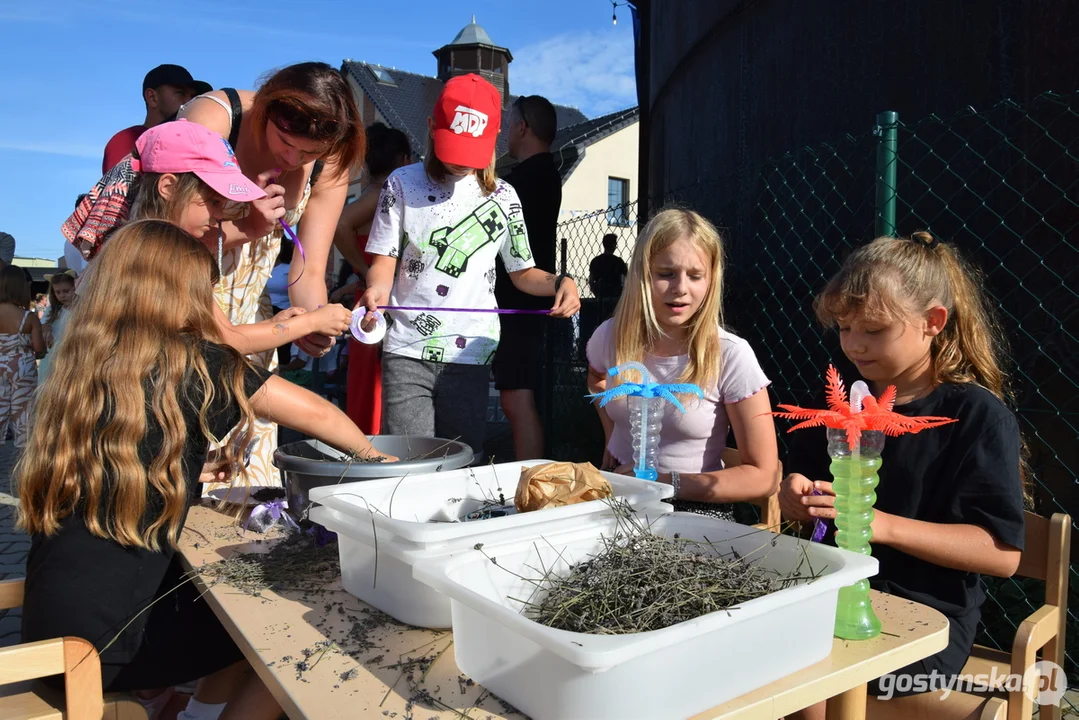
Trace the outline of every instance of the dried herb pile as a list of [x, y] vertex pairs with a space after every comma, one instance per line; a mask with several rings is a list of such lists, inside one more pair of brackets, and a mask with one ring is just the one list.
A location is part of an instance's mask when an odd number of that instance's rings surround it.
[[728, 550], [724, 552], [711, 543], [679, 538], [669, 539], [654, 533], [632, 516], [624, 515], [619, 530], [613, 537], [603, 537], [601, 549], [589, 559], [574, 566], [568, 575], [559, 578], [548, 571], [536, 584], [538, 601], [525, 603], [527, 616], [548, 627], [582, 633], [612, 635], [644, 632], [661, 629], [717, 611], [729, 611], [744, 603], [816, 577], [803, 550], [803, 561], [789, 576], [781, 576]]
[[197, 570], [200, 575], [217, 583], [224, 583], [249, 594], [257, 595], [266, 590], [320, 588], [332, 581], [340, 574], [337, 543], [331, 543], [320, 546], [315, 535], [297, 531], [291, 532], [279, 541], [266, 553], [237, 553], [224, 560], [202, 566]]

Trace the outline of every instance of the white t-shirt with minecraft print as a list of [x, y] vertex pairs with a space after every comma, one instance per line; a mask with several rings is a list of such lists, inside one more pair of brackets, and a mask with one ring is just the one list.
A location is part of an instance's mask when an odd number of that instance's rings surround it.
[[[493, 194], [484, 195], [474, 174], [460, 178], [449, 175], [444, 183], [433, 182], [420, 162], [395, 171], [384, 184], [365, 250], [371, 253], [399, 258], [395, 279], [388, 306], [398, 306], [495, 309], [495, 255], [500, 255], [509, 273], [534, 267], [519, 198], [512, 187], [499, 179]], [[440, 362], [479, 365], [489, 365], [498, 344], [500, 329], [497, 313], [389, 310], [391, 321], [384, 342], [384, 351], [411, 358]]]

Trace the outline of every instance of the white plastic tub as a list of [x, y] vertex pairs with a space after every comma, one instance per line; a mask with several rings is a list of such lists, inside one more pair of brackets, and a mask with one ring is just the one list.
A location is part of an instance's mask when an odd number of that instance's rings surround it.
[[563, 574], [600, 548], [600, 535], [612, 535], [616, 524], [611, 519], [557, 535], [544, 534], [543, 541], [486, 542], [482, 550], [419, 562], [413, 568], [415, 577], [451, 598], [455, 657], [461, 671], [535, 720], [657, 720], [689, 717], [818, 662], [830, 653], [839, 588], [877, 574], [877, 559], [700, 515], [677, 512], [659, 517], [652, 526], [658, 534], [701, 540], [706, 537], [722, 553], [731, 549], [785, 575], [802, 563], [804, 551], [819, 578], [749, 602], [727, 612], [717, 612], [657, 631], [619, 636], [601, 636], [551, 629], [525, 617], [519, 600], [529, 598], [535, 586], [513, 574], [535, 577], [540, 566]]
[[[433, 522], [437, 519], [456, 517], [478, 508], [485, 499], [502, 497], [511, 508], [522, 467], [531, 467], [547, 460], [498, 464], [430, 474], [327, 486], [312, 489], [310, 519], [338, 534], [342, 583], [347, 592], [403, 622], [427, 628], [450, 628], [450, 599], [412, 577], [412, 565], [417, 561], [473, 549], [475, 544], [497, 538], [507, 542], [596, 524], [603, 515], [611, 516], [611, 509], [605, 501], [593, 501], [564, 507], [464, 522]], [[604, 472], [616, 497], [654, 516], [671, 512], [670, 505], [660, 502], [674, 491], [667, 485]]]

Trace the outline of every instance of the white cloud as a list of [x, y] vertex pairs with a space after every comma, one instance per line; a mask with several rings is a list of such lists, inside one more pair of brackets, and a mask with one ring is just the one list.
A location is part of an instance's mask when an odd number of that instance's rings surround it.
[[510, 87], [513, 94], [539, 94], [558, 104], [575, 106], [591, 117], [637, 105], [632, 34], [621, 29], [562, 34], [514, 51], [514, 61], [510, 67]]

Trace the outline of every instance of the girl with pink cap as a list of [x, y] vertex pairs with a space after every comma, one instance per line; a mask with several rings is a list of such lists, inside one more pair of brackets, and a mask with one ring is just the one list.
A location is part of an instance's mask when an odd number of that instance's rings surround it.
[[[83, 200], [62, 227], [62, 232], [88, 260], [95, 257], [101, 246], [116, 229], [129, 220], [160, 219], [170, 221], [204, 242], [215, 252], [219, 223], [240, 220], [245, 216], [249, 203], [267, 197], [266, 191], [243, 174], [228, 142], [212, 131], [196, 123], [181, 120], [156, 126], [140, 136], [134, 152], [110, 171]], [[227, 343], [244, 354], [266, 351], [313, 333], [335, 336], [347, 331], [351, 313], [339, 304], [329, 304], [309, 313], [300, 308], [291, 308], [266, 321], [244, 325], [233, 325], [219, 307], [215, 305], [215, 319]]]

